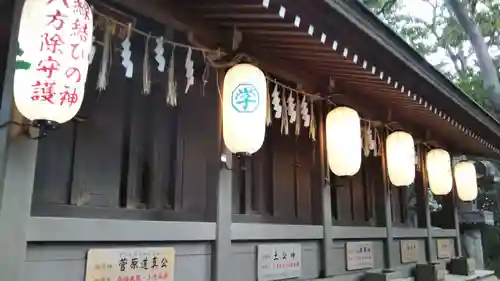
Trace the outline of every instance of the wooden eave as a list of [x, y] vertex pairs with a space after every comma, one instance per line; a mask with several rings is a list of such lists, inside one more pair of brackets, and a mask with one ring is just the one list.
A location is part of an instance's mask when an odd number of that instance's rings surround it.
[[[436, 143], [456, 153], [465, 153], [498, 158], [500, 152], [497, 148], [500, 142], [500, 124], [491, 116], [428, 63], [399, 37], [355, 0], [350, 1], [332, 0], [191, 0], [178, 5], [202, 23], [226, 34], [235, 27], [244, 34], [241, 49], [252, 55], [258, 50], [256, 57], [268, 64], [278, 61], [287, 63], [287, 72], [302, 73], [324, 95], [329, 95], [332, 100], [340, 104], [351, 105], [367, 116], [393, 122], [425, 141]], [[336, 86], [334, 92], [328, 92], [328, 80], [334, 78]]]

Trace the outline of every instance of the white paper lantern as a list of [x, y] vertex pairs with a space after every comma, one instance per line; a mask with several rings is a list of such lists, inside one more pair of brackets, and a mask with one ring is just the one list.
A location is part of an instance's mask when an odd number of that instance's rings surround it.
[[446, 150], [440, 149], [432, 149], [427, 153], [426, 158], [426, 166], [428, 181], [431, 190], [433, 194], [438, 195], [444, 195], [448, 194], [452, 190], [453, 182], [453, 178], [451, 168], [451, 159], [450, 155]]
[[458, 197], [463, 201], [471, 201], [475, 200], [478, 194], [477, 178], [476, 173], [475, 165], [471, 162], [465, 161], [464, 162], [460, 162], [455, 165], [454, 172], [455, 181], [457, 193]]
[[14, 98], [16, 106], [22, 115], [31, 120], [45, 120], [60, 123], [67, 122], [75, 116], [81, 106], [84, 96], [84, 88], [87, 76], [89, 61], [89, 53], [92, 46], [93, 18], [90, 6], [83, 0], [25, 0], [20, 22], [18, 54], [14, 82]]
[[391, 133], [387, 138], [386, 143], [386, 152], [388, 176], [392, 184], [399, 187], [404, 186], [408, 186], [414, 182], [415, 174], [415, 150], [413, 137], [408, 133], [401, 131]]
[[348, 107], [337, 107], [328, 113], [326, 120], [326, 143], [328, 162], [330, 168], [333, 173], [338, 176], [353, 176], [358, 172], [361, 166], [362, 157], [361, 153], [362, 145], [360, 119], [358, 113], [354, 110]]
[[223, 137], [226, 147], [233, 153], [243, 153], [252, 154], [259, 150], [263, 144], [266, 130], [267, 83], [264, 73], [256, 66], [249, 64], [238, 64], [228, 70], [224, 78], [223, 93], [223, 106], [222, 110], [223, 118]]

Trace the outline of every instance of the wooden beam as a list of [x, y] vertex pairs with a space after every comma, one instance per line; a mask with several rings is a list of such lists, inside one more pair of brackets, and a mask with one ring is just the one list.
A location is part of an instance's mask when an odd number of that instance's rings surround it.
[[[200, 14], [196, 15], [196, 10], [191, 10], [184, 4], [178, 1], [168, 0], [151, 0], [147, 1], [139, 0], [111, 0], [122, 5], [162, 24], [171, 26], [177, 30], [192, 34], [196, 42], [190, 42], [199, 46], [213, 49], [232, 50], [232, 44], [233, 30], [229, 28], [218, 27], [213, 24], [206, 21], [200, 20]], [[297, 68], [285, 60], [270, 56], [266, 51], [250, 44], [241, 49], [257, 60], [263, 69], [283, 79], [301, 84], [309, 91], [314, 91], [316, 87], [314, 75]], [[245, 41], [247, 35], [243, 34]]]

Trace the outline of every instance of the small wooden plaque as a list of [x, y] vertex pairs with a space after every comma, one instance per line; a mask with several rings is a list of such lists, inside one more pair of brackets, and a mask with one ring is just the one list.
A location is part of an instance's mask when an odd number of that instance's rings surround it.
[[175, 255], [175, 248], [165, 247], [167, 248], [123, 248], [101, 249], [92, 249], [88, 250], [87, 259], [85, 281], [107, 281], [127, 280], [131, 281], [150, 280], [174, 281]]
[[400, 243], [401, 263], [408, 263], [417, 262], [419, 258], [419, 244], [418, 240], [401, 240]]
[[373, 242], [346, 242], [346, 264], [347, 270], [354, 270], [372, 268], [374, 267], [374, 261]]
[[452, 258], [453, 244], [453, 239], [437, 239], [436, 242], [437, 251], [437, 255], [438, 259], [448, 259]]

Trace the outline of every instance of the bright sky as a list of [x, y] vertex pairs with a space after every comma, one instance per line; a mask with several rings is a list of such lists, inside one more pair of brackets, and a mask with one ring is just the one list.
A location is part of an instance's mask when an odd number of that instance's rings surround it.
[[431, 21], [432, 19], [432, 8], [429, 4], [424, 1], [420, 0], [404, 0], [400, 2], [402, 2], [404, 6], [403, 9], [404, 12], [420, 18], [427, 21]]
[[[402, 13], [410, 15], [414, 17], [417, 17], [428, 22], [432, 21], [433, 12], [433, 8], [429, 3], [424, 0], [403, 0], [402, 2], [404, 6], [402, 10]], [[431, 64], [436, 65], [444, 61], [448, 62], [448, 60], [444, 50], [439, 50], [438, 52], [427, 57], [426, 58]], [[451, 64], [450, 67], [445, 67], [449, 71], [453, 71]], [[430, 0], [433, 1], [440, 1], [438, 0]]]

